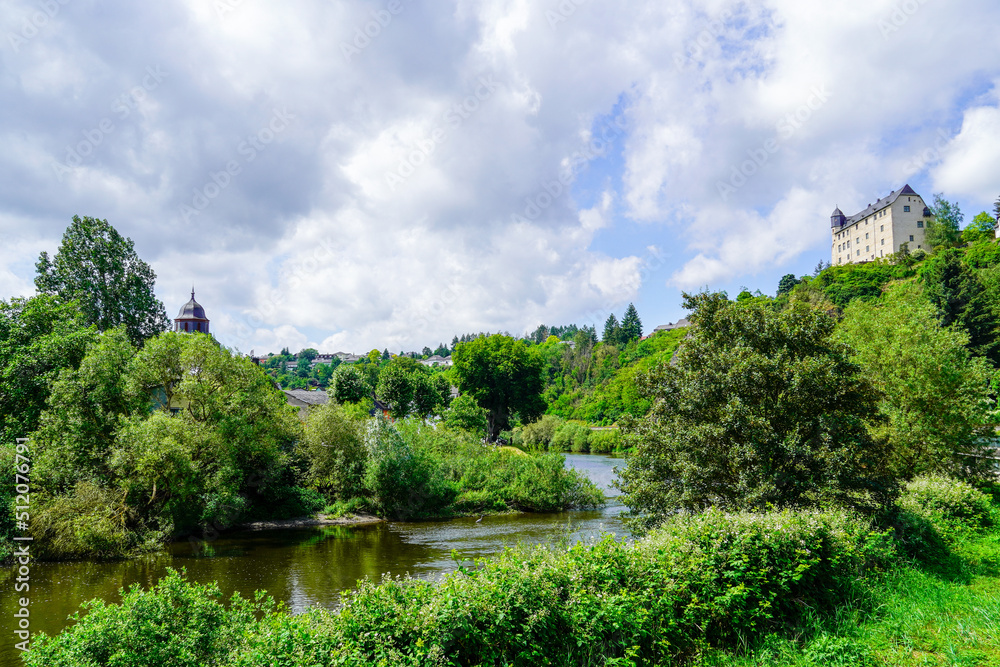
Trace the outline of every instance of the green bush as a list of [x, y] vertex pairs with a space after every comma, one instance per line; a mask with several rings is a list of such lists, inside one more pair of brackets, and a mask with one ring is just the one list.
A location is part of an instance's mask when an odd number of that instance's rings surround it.
[[296, 452], [306, 466], [306, 483], [322, 491], [327, 498], [341, 500], [357, 496], [361, 491], [365, 467], [366, 451], [363, 438], [364, 424], [338, 403], [331, 403], [310, 409], [306, 423], [304, 438], [297, 443]]
[[[740, 648], [761, 635], [801, 622], [804, 615], [828, 612], [849, 599], [867, 573], [887, 568], [896, 557], [889, 537], [847, 513], [791, 512], [758, 515], [710, 513], [674, 516], [654, 533], [631, 545], [607, 537], [596, 543], [574, 545], [569, 550], [542, 547], [511, 550], [453, 573], [436, 582], [404, 578], [362, 583], [337, 612], [314, 611], [297, 617], [235, 598], [229, 611], [219, 603], [217, 589], [184, 583], [174, 574], [149, 593], [130, 591], [122, 605], [91, 604], [91, 612], [56, 638], [37, 641], [27, 665], [213, 665], [237, 667], [363, 665], [502, 665], [675, 664], [709, 647]], [[252, 622], [252, 610], [262, 607], [262, 621]], [[817, 656], [830, 647], [815, 646]]]
[[255, 613], [273, 613], [276, 608], [271, 600], [258, 599], [256, 605], [235, 595], [227, 608], [216, 583], [201, 585], [188, 582], [173, 569], [149, 591], [143, 591], [137, 584], [124, 593], [122, 604], [107, 604], [97, 599], [84, 604], [85, 615], [75, 614], [75, 623], [55, 638], [40, 634], [34, 638], [31, 651], [24, 655], [27, 667], [73, 667], [107, 665], [126, 667], [200, 667], [219, 664], [241, 644], [245, 633], [256, 630]]
[[931, 527], [948, 540], [952, 541], [962, 536], [979, 532], [997, 523], [996, 511], [989, 496], [966, 482], [943, 476], [929, 475], [916, 478], [907, 484], [897, 503], [899, 509], [927, 520]]
[[618, 429], [613, 429], [609, 430], [604, 430], [592, 431], [590, 435], [589, 447], [591, 453], [600, 453], [602, 454], [620, 451], [624, 449], [624, 442]]
[[540, 420], [522, 427], [522, 435], [524, 444], [530, 448], [547, 449], [549, 446], [556, 432], [564, 422], [564, 420], [554, 415], [544, 415]]
[[555, 451], [570, 451], [579, 453], [589, 451], [590, 428], [582, 424], [574, 422], [565, 422], [556, 430], [549, 445], [549, 449]]

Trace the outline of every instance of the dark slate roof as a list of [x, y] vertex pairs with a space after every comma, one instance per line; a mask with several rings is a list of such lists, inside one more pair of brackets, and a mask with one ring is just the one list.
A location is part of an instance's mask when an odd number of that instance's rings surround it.
[[893, 204], [900, 196], [906, 195], [919, 196], [908, 184], [903, 187], [891, 193], [884, 198], [877, 200], [874, 204], [870, 204], [866, 209], [852, 216], [848, 217], [845, 226], [849, 226]]
[[284, 392], [287, 396], [292, 397], [309, 405], [323, 405], [329, 402], [329, 395], [324, 391], [294, 390], [285, 390]]
[[206, 320], [207, 318], [204, 308], [196, 302], [194, 289], [192, 289], [191, 298], [181, 309], [177, 319], [193, 319]]
[[691, 322], [686, 318], [679, 320], [678, 322], [666, 325], [661, 325], [655, 328], [654, 332], [663, 331], [668, 331], [691, 326]]
[[833, 212], [831, 217], [836, 217], [843, 216], [844, 214], [838, 206]]

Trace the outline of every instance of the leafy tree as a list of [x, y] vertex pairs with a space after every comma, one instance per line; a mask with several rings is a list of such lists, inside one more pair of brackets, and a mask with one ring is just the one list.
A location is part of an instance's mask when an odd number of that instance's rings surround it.
[[37, 428], [50, 391], [50, 383], [57, 378], [60, 370], [78, 367], [85, 355], [88, 345], [97, 338], [96, 329], [89, 325], [75, 303], [65, 303], [60, 298], [51, 296], [38, 296], [30, 298], [14, 298], [8, 302], [0, 300], [0, 433], [5, 443], [26, 437]]
[[620, 341], [623, 345], [635, 340], [639, 340], [642, 336], [642, 324], [634, 304], [630, 303], [623, 317], [620, 329]]
[[937, 253], [924, 264], [920, 275], [927, 297], [937, 309], [940, 322], [945, 327], [957, 324], [968, 333], [970, 348], [975, 354], [993, 359], [995, 363], [1000, 361], [1000, 351], [997, 344], [998, 321], [987, 294], [976, 272], [962, 261], [961, 252], [956, 249], [946, 249]]
[[901, 284], [890, 289], [881, 303], [854, 301], [847, 310], [835, 336], [853, 348], [852, 359], [865, 369], [869, 378], [879, 391], [878, 409], [888, 419], [872, 424], [874, 438], [888, 441], [892, 448], [895, 474], [908, 478], [931, 471], [960, 477], [984, 473], [983, 466], [964, 455], [981, 451], [982, 438], [990, 434], [986, 412], [991, 370], [985, 360], [971, 357], [966, 348], [969, 336], [962, 329], [942, 326], [933, 307], [915, 284]]
[[445, 357], [449, 356], [450, 352], [448, 348], [443, 344], [445, 343], [440, 343], [438, 347], [434, 352], [434, 354], [440, 356]]
[[154, 295], [155, 272], [135, 254], [133, 240], [123, 237], [105, 220], [75, 216], [64, 234], [60, 248], [52, 260], [46, 252], [42, 252], [36, 265], [35, 285], [39, 294], [58, 295], [64, 299], [78, 301], [88, 323], [94, 324], [102, 331], [123, 325], [134, 343], [139, 344], [167, 328], [168, 322], [163, 305]]
[[310, 364], [318, 357], [319, 353], [316, 349], [312, 348], [307, 348], [300, 351], [296, 356], [297, 360], [300, 362], [304, 361], [308, 364]]
[[957, 246], [961, 239], [960, 228], [964, 217], [958, 205], [943, 198], [941, 194], [935, 194], [934, 199], [934, 204], [931, 209], [935, 217], [927, 221], [925, 239], [928, 246], [933, 250]]
[[777, 291], [777, 296], [789, 293], [799, 281], [794, 274], [786, 274], [780, 279]]
[[354, 364], [345, 364], [338, 367], [332, 376], [329, 392], [330, 396], [339, 403], [356, 403], [370, 397], [372, 390], [361, 371]]
[[445, 412], [444, 417], [445, 424], [451, 428], [466, 430], [475, 434], [481, 438], [485, 438], [488, 427], [487, 412], [476, 403], [470, 395], [462, 394], [453, 400], [449, 409]]
[[823, 312], [798, 305], [779, 312], [767, 303], [751, 300], [741, 304], [729, 302], [723, 293], [684, 295], [694, 328], [672, 362], [660, 365], [641, 380], [642, 389], [655, 401], [650, 414], [641, 420], [623, 419], [627, 437], [635, 449], [619, 481], [636, 525], [656, 523], [680, 508], [699, 510], [713, 505], [728, 510], [818, 506], [833, 502], [861, 507], [880, 506], [892, 499], [895, 485], [887, 472], [887, 453], [869, 436], [865, 423], [876, 417], [877, 392], [847, 356], [845, 347], [830, 340], [835, 321]]
[[524, 421], [533, 421], [545, 411], [545, 404], [541, 396], [544, 386], [543, 375], [544, 361], [521, 341], [516, 341], [509, 336], [497, 334], [460, 344], [453, 354], [454, 369], [460, 392], [469, 394], [488, 413], [488, 440], [494, 443], [499, 437], [501, 431], [509, 430], [511, 418], [516, 414]]
[[606, 344], [613, 345], [618, 345], [620, 337], [621, 328], [615, 315], [611, 313], [605, 323], [602, 337], [602, 341]]
[[298, 443], [296, 451], [307, 465], [306, 480], [325, 494], [329, 500], [345, 500], [361, 495], [366, 453], [363, 436], [363, 424], [358, 421], [341, 405], [334, 401], [310, 410], [306, 423], [304, 438]]
[[987, 212], [983, 211], [976, 215], [971, 223], [962, 231], [961, 238], [963, 242], [971, 244], [987, 241], [993, 241], [995, 237], [995, 230], [996, 220], [992, 217]]

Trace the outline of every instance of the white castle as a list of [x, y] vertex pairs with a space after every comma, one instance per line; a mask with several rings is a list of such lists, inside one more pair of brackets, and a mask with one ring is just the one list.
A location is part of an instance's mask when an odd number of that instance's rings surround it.
[[875, 202], [859, 213], [848, 217], [838, 207], [831, 216], [832, 245], [831, 258], [832, 265], [865, 262], [888, 256], [899, 251], [902, 244], [907, 243], [910, 251], [919, 249], [926, 245], [925, 238], [926, 222], [934, 216], [921, 197], [908, 184], [904, 187]]

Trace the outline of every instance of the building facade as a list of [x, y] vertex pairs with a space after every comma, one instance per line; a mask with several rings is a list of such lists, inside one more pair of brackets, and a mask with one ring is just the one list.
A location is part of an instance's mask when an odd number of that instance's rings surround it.
[[831, 216], [832, 247], [831, 252], [831, 263], [835, 265], [873, 261], [899, 252], [902, 244], [907, 243], [909, 250], [926, 249], [925, 235], [927, 221], [934, 217], [921, 197], [908, 185], [875, 202], [859, 213], [848, 217], [838, 207]]

